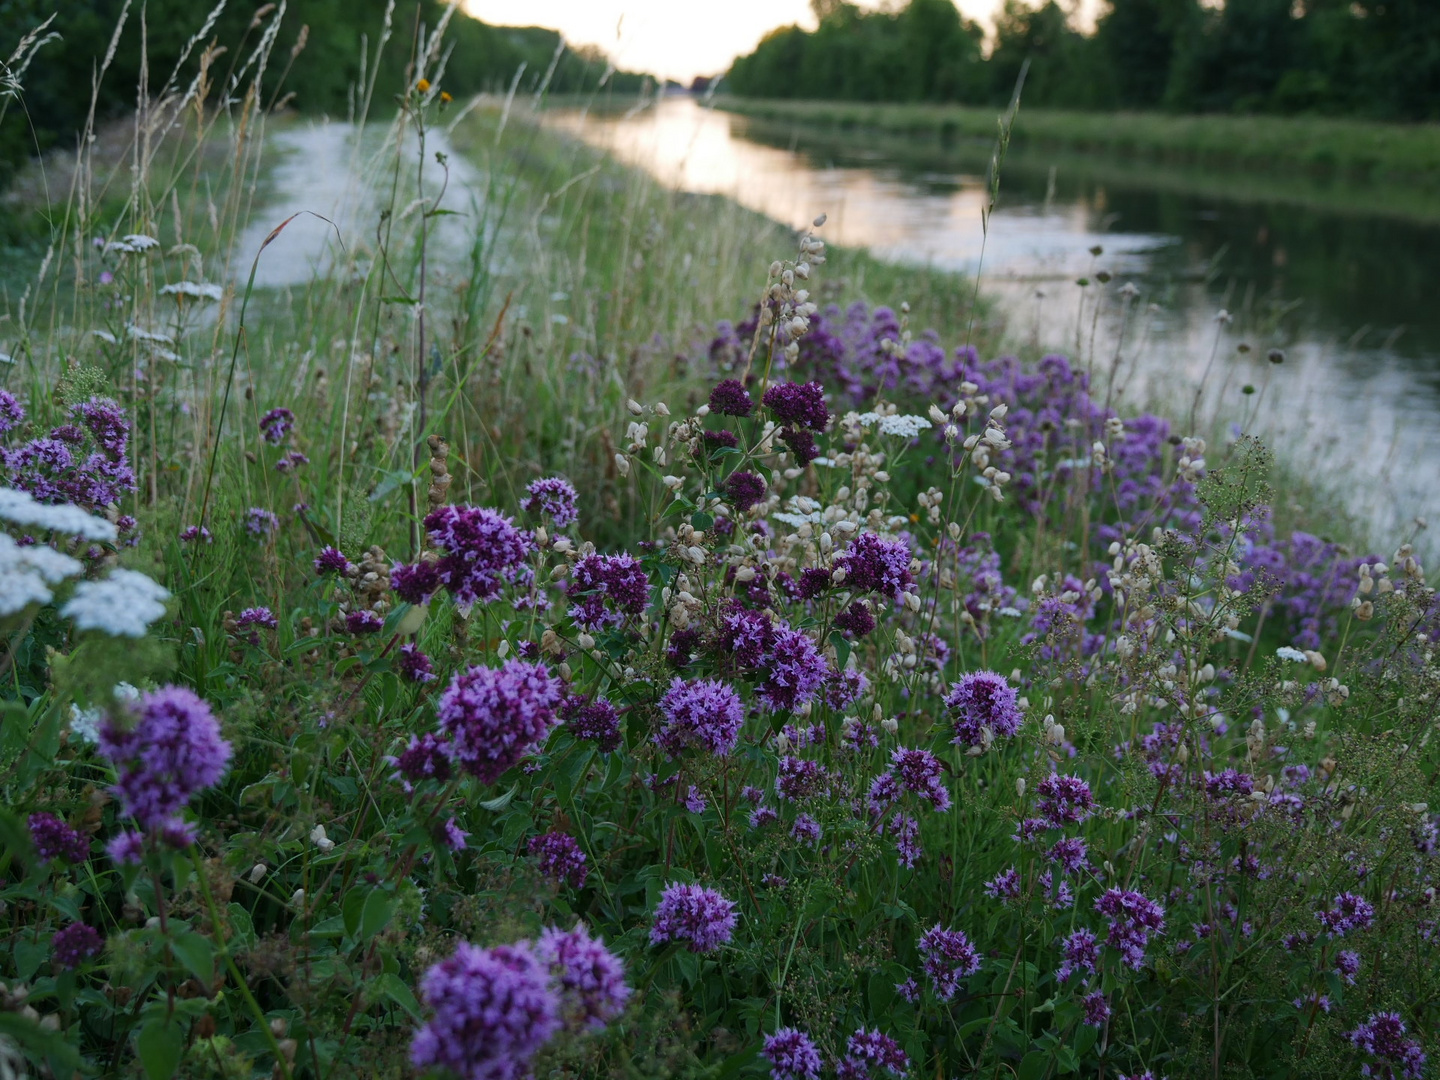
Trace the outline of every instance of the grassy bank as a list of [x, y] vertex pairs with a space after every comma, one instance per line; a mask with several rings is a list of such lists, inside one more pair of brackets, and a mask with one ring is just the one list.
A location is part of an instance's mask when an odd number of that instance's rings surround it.
[[[1409, 186], [1428, 192], [1440, 188], [1440, 126], [1383, 124], [1363, 121], [1300, 117], [1178, 116], [1154, 113], [1101, 114], [1025, 108], [1022, 104], [1013, 132], [1014, 146], [1112, 155], [1141, 161], [1287, 176], [1342, 179]], [[992, 144], [996, 133], [996, 109], [950, 105], [897, 105], [827, 102], [756, 101], [724, 96], [717, 99], [718, 106], [748, 117], [824, 131], [877, 132], [952, 144], [970, 139]]]

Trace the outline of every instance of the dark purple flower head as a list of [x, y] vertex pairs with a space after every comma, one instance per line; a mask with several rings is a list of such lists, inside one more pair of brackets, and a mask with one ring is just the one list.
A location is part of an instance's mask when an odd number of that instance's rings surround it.
[[739, 697], [730, 686], [717, 680], [703, 679], [689, 682], [676, 678], [659, 703], [664, 721], [653, 740], [673, 756], [690, 747], [720, 756], [728, 755], [736, 746], [744, 718], [744, 711]]
[[623, 739], [618, 712], [612, 703], [602, 697], [591, 701], [576, 696], [568, 701], [561, 715], [574, 738], [595, 742], [601, 753], [606, 754], [612, 753], [622, 745]]
[[904, 789], [916, 795], [938, 812], [949, 810], [951, 798], [943, 779], [944, 767], [940, 760], [928, 751], [920, 748], [910, 749], [901, 747], [892, 752], [891, 768]]
[[279, 527], [279, 519], [272, 511], [259, 507], [251, 507], [246, 512], [244, 526], [247, 531], [257, 538], [264, 538], [274, 533]]
[[468, 837], [472, 834], [460, 828], [456, 818], [452, 816], [442, 826], [440, 832], [440, 838], [445, 845], [453, 851], [462, 851], [466, 849]]
[[219, 782], [233, 753], [230, 743], [221, 737], [219, 725], [206, 703], [187, 688], [170, 686], [142, 696], [138, 704], [138, 719], [129, 730], [122, 729], [112, 720], [106, 720], [99, 732], [99, 749], [116, 767], [117, 780], [113, 790], [123, 810], [149, 830], [158, 829], [185, 807], [194, 794]]
[[750, 472], [738, 471], [731, 474], [722, 484], [721, 489], [734, 505], [737, 512], [744, 513], [765, 499], [766, 485], [762, 477]]
[[535, 480], [527, 486], [527, 496], [521, 503], [522, 509], [529, 513], [548, 516], [555, 528], [563, 530], [578, 520], [578, 495], [572, 484], [563, 477], [555, 476]]
[[769, 654], [766, 659], [766, 675], [756, 689], [756, 700], [771, 710], [793, 710], [812, 700], [821, 691], [832, 674], [831, 667], [809, 636], [782, 623], [776, 628]]
[[868, 1031], [862, 1027], [848, 1039], [846, 1049], [846, 1059], [865, 1070], [861, 1075], [869, 1075], [868, 1068], [874, 1067], [883, 1068], [896, 1078], [904, 1077], [909, 1068], [909, 1058], [894, 1039], [876, 1029]]
[[1085, 867], [1087, 849], [1085, 841], [1077, 836], [1058, 840], [1046, 855], [1051, 861], [1060, 865], [1064, 872], [1071, 875], [1078, 874]]
[[1052, 774], [1042, 779], [1037, 786], [1037, 811], [1049, 827], [1057, 829], [1082, 822], [1090, 816], [1095, 806], [1095, 801], [1088, 784], [1082, 778], [1068, 775]]
[[542, 873], [560, 883], [567, 883], [574, 888], [582, 888], [588, 875], [587, 858], [575, 840], [566, 833], [551, 831], [532, 838], [528, 846], [531, 855], [537, 856], [539, 867]]
[[792, 824], [791, 836], [798, 841], [813, 846], [819, 843], [822, 832], [821, 826], [813, 816], [805, 813], [800, 813]]
[[179, 540], [183, 543], [191, 543], [198, 542], [211, 543], [213, 538], [208, 528], [198, 525], [189, 525], [179, 533]]
[[737, 923], [736, 905], [722, 896], [718, 891], [698, 885], [675, 882], [666, 887], [656, 908], [649, 939], [652, 946], [674, 941], [686, 943], [691, 952], [707, 953], [730, 941]]
[[1218, 799], [1227, 794], [1249, 795], [1254, 789], [1253, 778], [1248, 774], [1238, 772], [1232, 768], [1227, 768], [1218, 773], [1206, 772], [1204, 782], [1205, 791], [1210, 798]]
[[697, 455], [702, 461], [707, 459], [710, 454], [719, 449], [738, 449], [739, 440], [735, 433], [727, 429], [701, 431], [702, 447], [697, 449]]
[[79, 967], [87, 960], [100, 953], [104, 945], [104, 941], [98, 932], [85, 923], [73, 923], [56, 933], [52, 939], [52, 962], [58, 969], [73, 970]]
[[317, 573], [323, 575], [332, 573], [344, 576], [354, 572], [354, 567], [339, 549], [332, 546], [326, 546], [321, 549], [313, 564]]
[[791, 1027], [781, 1027], [773, 1034], [765, 1037], [761, 1053], [770, 1064], [772, 1077], [776, 1080], [819, 1080], [822, 1066], [822, 1059], [816, 1046], [809, 1036], [799, 1029]]
[[262, 436], [266, 442], [272, 445], [279, 445], [294, 425], [294, 415], [290, 409], [283, 407], [278, 407], [268, 411], [260, 418], [259, 427]]
[[414, 564], [395, 563], [392, 567], [390, 580], [392, 589], [401, 600], [414, 605], [425, 605], [441, 585], [441, 577], [438, 563], [422, 559]]
[[76, 404], [69, 410], [72, 419], [84, 426], [105, 457], [112, 462], [123, 461], [127, 455], [130, 430], [130, 423], [122, 407], [112, 399], [101, 397], [93, 397], [88, 401]]
[[1334, 897], [1333, 906], [1330, 910], [1317, 912], [1316, 916], [1325, 928], [1332, 934], [1338, 937], [1351, 931], [1367, 929], [1373, 920], [1374, 908], [1367, 900], [1353, 893], [1344, 892]]
[[922, 935], [917, 944], [923, 963], [923, 969], [931, 981], [936, 996], [942, 1001], [950, 1001], [959, 989], [960, 980], [973, 974], [980, 969], [981, 955], [962, 931], [943, 929], [938, 923]]
[[133, 831], [123, 831], [106, 844], [106, 853], [112, 861], [120, 865], [138, 865], [142, 860], [145, 842], [144, 834]]
[[824, 693], [824, 700], [829, 707], [838, 711], [846, 708], [862, 697], [869, 690], [869, 682], [864, 673], [854, 668], [847, 668], [846, 670], [832, 673], [827, 681]]
[[530, 1075], [530, 1063], [536, 1052], [561, 1028], [561, 1001], [552, 985], [551, 970], [527, 941], [484, 949], [462, 942], [452, 956], [431, 967], [420, 980], [421, 998], [434, 1015], [415, 1035], [411, 1048], [411, 1062], [418, 1068], [443, 1067], [468, 1080], [520, 1080]]
[[575, 1031], [599, 1030], [624, 1012], [632, 991], [625, 982], [624, 963], [607, 948], [600, 937], [591, 937], [584, 924], [578, 924], [569, 932], [553, 927], [544, 928], [536, 944], [536, 954], [551, 970], [553, 985], [559, 990], [562, 1020]]
[[864, 637], [874, 630], [877, 624], [874, 616], [864, 602], [857, 600], [833, 619], [833, 626], [850, 637], [857, 639]]
[[1124, 962], [1133, 969], [1138, 970], [1143, 966], [1145, 951], [1152, 933], [1163, 933], [1165, 910], [1157, 903], [1147, 898], [1139, 892], [1110, 888], [1095, 903], [1096, 910], [1110, 919], [1107, 943], [1121, 952]]
[[807, 428], [815, 432], [822, 432], [831, 418], [824, 401], [824, 389], [819, 382], [804, 383], [781, 383], [771, 386], [762, 396], [762, 404], [767, 407], [781, 424], [799, 428]]
[[741, 382], [734, 379], [721, 380], [713, 389], [709, 397], [709, 404], [712, 411], [722, 415], [741, 417], [748, 417], [753, 409], [753, 400]]
[[310, 463], [310, 459], [300, 450], [292, 449], [274, 464], [275, 470], [284, 473], [292, 471]]
[[268, 629], [275, 629], [278, 625], [278, 619], [269, 608], [261, 606], [243, 609], [236, 619], [236, 625], [240, 628], [256, 627]]
[[26, 415], [25, 409], [14, 395], [0, 388], [0, 435], [6, 435], [24, 422]]
[[534, 547], [530, 535], [515, 528], [511, 519], [490, 508], [444, 505], [431, 512], [424, 522], [430, 542], [444, 553], [436, 564], [439, 578], [458, 605], [466, 607], [478, 602], [488, 602], [498, 597], [505, 583], [515, 580]]
[[805, 600], [812, 600], [821, 596], [832, 584], [832, 576], [831, 571], [825, 568], [813, 567], [802, 570], [797, 587], [799, 598]]
[[780, 759], [776, 783], [776, 791], [779, 799], [789, 801], [804, 801], [826, 792], [829, 786], [829, 776], [819, 762], [787, 754]]
[[984, 883], [984, 889], [987, 895], [1003, 902], [1008, 902], [1018, 899], [1020, 894], [1020, 879], [1017, 867], [1012, 866], [998, 874], [990, 880]]
[[743, 670], [752, 671], [760, 667], [774, 642], [774, 624], [764, 612], [748, 609], [732, 600], [722, 611], [719, 621], [718, 647], [723, 655]]
[[810, 430], [802, 428], [783, 428], [780, 434], [780, 439], [793, 455], [800, 466], [806, 466], [819, 457], [820, 453], [815, 441], [814, 435]]
[[401, 646], [396, 661], [396, 668], [401, 677], [408, 681], [421, 684], [428, 683], [436, 679], [431, 659], [412, 642]]
[[40, 812], [30, 814], [28, 821], [29, 831], [40, 861], [45, 863], [59, 858], [76, 864], [86, 861], [89, 854], [89, 838], [73, 829], [59, 818], [50, 813]]
[[906, 589], [913, 581], [910, 571], [911, 554], [903, 540], [888, 541], [873, 533], [861, 533], [847, 549], [834, 558], [834, 568], [845, 571], [843, 582], [845, 587], [853, 592], [874, 592], [893, 597]]
[[612, 555], [592, 554], [579, 560], [572, 570], [566, 591], [573, 603], [568, 614], [586, 630], [597, 631], [607, 626], [618, 626], [627, 618], [638, 617], [644, 613], [650, 599], [650, 582], [639, 561], [628, 553]]
[[438, 727], [450, 739], [452, 759], [463, 769], [488, 785], [534, 750], [544, 740], [556, 722], [555, 710], [563, 698], [563, 685], [541, 664], [512, 659], [498, 669], [478, 666], [456, 674], [440, 698], [437, 708]]
[[953, 685], [944, 702], [950, 711], [955, 733], [952, 743], [972, 747], [984, 746], [988, 741], [985, 732], [989, 731], [991, 737], [1011, 737], [1018, 732], [1022, 719], [1016, 692], [1002, 675], [987, 671], [970, 672]]
[[1379, 1012], [1371, 1015], [1366, 1022], [1344, 1035], [1361, 1052], [1377, 1060], [1361, 1066], [1361, 1075], [1393, 1079], [1398, 1075], [1409, 1080], [1422, 1080], [1427, 1058], [1419, 1041], [1408, 1037], [1406, 1025], [1400, 1015], [1394, 1012]]
[[1345, 979], [1348, 984], [1353, 985], [1362, 963], [1359, 953], [1353, 950], [1340, 950], [1335, 957], [1335, 973]]
[[351, 634], [362, 635], [377, 633], [383, 628], [384, 620], [380, 614], [374, 611], [366, 609], [361, 609], [347, 613], [345, 619], [347, 629]]
[[408, 746], [400, 755], [385, 759], [397, 769], [391, 778], [403, 781], [407, 791], [412, 790], [412, 785], [426, 779], [433, 779], [440, 782], [448, 780], [452, 774], [449, 746], [430, 732], [420, 736], [412, 736]]

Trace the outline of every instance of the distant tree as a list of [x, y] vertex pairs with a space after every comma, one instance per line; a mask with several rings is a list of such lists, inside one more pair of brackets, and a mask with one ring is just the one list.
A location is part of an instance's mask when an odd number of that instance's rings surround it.
[[1202, 17], [1198, 0], [1110, 0], [1109, 8], [1098, 20], [1096, 36], [1104, 60], [1109, 68], [1117, 105], [1124, 108], [1156, 108], [1165, 103], [1170, 90], [1176, 52], [1183, 47], [1185, 38], [1201, 29]]

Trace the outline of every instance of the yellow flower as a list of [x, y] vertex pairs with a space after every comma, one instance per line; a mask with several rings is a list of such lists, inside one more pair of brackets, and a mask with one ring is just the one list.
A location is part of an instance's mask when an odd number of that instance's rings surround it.
[[428, 79], [421, 78], [416, 85], [416, 89], [423, 94], [428, 92], [431, 84]]
[[453, 97], [447, 92], [442, 91], [439, 96], [442, 104], [448, 104], [453, 101]]

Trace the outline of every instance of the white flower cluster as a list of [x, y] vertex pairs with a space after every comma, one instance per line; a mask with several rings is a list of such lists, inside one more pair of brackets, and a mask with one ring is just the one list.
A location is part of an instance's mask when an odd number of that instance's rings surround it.
[[1289, 646], [1282, 646], [1276, 650], [1276, 654], [1279, 659], [1294, 662], [1306, 662], [1307, 658], [1304, 652]]
[[0, 532], [0, 617], [16, 614], [33, 603], [47, 603], [54, 597], [50, 587], [82, 572], [83, 566], [79, 561], [43, 545], [21, 546], [7, 534]]
[[78, 630], [97, 630], [113, 636], [143, 637], [149, 625], [164, 615], [166, 601], [170, 599], [170, 592], [144, 574], [132, 570], [114, 569], [104, 580], [80, 582], [71, 598], [61, 610], [61, 614], [74, 620]]
[[875, 427], [880, 434], [912, 439], [918, 436], [920, 432], [932, 428], [931, 422], [925, 418], [917, 415], [884, 415], [874, 412], [859, 414], [858, 421], [863, 428]]
[[[83, 741], [94, 744], [99, 742], [99, 727], [105, 716], [104, 711], [98, 707], [83, 709], [72, 703], [70, 710], [69, 730], [71, 734]], [[139, 689], [127, 682], [120, 682], [113, 688], [113, 695], [116, 701], [128, 704], [138, 701], [141, 695]]]
[[92, 541], [113, 542], [118, 536], [115, 524], [69, 504], [49, 505], [38, 502], [29, 493], [16, 489], [0, 489], [0, 520], [16, 525]]
[[107, 253], [131, 254], [144, 252], [159, 245], [159, 240], [144, 234], [128, 234], [118, 240], [110, 241], [105, 243], [103, 249]]
[[223, 296], [223, 290], [221, 286], [213, 283], [198, 283], [186, 281], [168, 284], [160, 290], [162, 294], [193, 299], [207, 299], [219, 302]]

